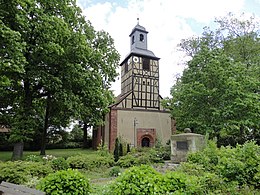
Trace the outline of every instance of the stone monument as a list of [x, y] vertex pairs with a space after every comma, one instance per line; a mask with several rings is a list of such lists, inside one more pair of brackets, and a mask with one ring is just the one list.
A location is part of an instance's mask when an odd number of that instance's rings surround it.
[[184, 162], [187, 160], [187, 156], [188, 152], [195, 152], [199, 150], [202, 150], [205, 146], [205, 138], [204, 136], [199, 134], [191, 133], [191, 131], [189, 128], [185, 128], [184, 131], [184, 133], [173, 135], [171, 137], [171, 158], [172, 162], [177, 163]]

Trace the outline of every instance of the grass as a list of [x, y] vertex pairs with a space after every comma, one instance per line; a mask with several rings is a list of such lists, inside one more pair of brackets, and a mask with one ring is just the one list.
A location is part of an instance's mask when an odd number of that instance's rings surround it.
[[[74, 156], [80, 154], [91, 154], [95, 152], [94, 150], [88, 149], [84, 149], [79, 148], [75, 149], [52, 149], [46, 150], [46, 155], [52, 155], [56, 157], [62, 157], [66, 158], [70, 156]], [[12, 155], [12, 151], [1, 151], [0, 154], [0, 161], [6, 161], [11, 160]], [[40, 155], [40, 151], [24, 151], [23, 156], [24, 160], [28, 155]]]

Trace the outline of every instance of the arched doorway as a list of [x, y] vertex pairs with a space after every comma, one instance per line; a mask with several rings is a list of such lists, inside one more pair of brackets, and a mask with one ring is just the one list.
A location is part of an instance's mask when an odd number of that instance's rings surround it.
[[150, 139], [148, 137], [144, 137], [141, 142], [141, 146], [144, 147], [150, 147]]

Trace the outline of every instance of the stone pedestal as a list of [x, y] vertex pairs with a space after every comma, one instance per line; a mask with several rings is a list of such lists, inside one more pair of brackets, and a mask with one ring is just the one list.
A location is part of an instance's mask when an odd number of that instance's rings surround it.
[[181, 133], [183, 134], [179, 134], [173, 135], [171, 137], [171, 159], [174, 163], [178, 163], [186, 161], [188, 152], [194, 152], [203, 149], [205, 146], [205, 139], [203, 135], [191, 133]]

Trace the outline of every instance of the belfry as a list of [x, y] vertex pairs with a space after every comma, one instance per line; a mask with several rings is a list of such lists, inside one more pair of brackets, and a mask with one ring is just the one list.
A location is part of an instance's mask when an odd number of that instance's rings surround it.
[[163, 144], [170, 140], [170, 136], [175, 129], [174, 122], [170, 116], [170, 112], [163, 108], [161, 104], [162, 98], [159, 93], [159, 58], [155, 56], [155, 54], [147, 48], [148, 40], [148, 32], [143, 26], [139, 25], [139, 18], [138, 23], [132, 30], [129, 36], [130, 38], [130, 52], [121, 63], [121, 93], [117, 98], [115, 103], [109, 106], [110, 111], [105, 118], [105, 124], [93, 132], [93, 139], [94, 147], [102, 141], [107, 144], [110, 150], [113, 150], [115, 143], [115, 139], [118, 137], [128, 143], [133, 147], [153, 147], [157, 139]]

